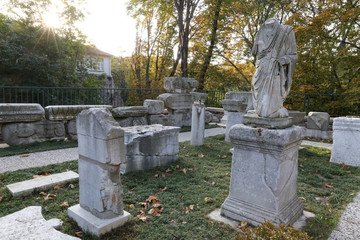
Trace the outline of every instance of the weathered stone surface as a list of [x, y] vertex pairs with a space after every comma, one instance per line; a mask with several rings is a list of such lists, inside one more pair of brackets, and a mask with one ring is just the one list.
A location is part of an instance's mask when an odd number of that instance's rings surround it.
[[33, 179], [15, 183], [6, 186], [7, 188], [14, 197], [20, 196], [24, 196], [32, 193], [33, 191], [46, 190], [51, 188], [57, 184], [62, 184], [70, 182], [78, 179], [79, 175], [76, 173], [72, 171], [68, 171], [68, 172], [59, 173]]
[[[143, 125], [147, 125], [148, 123], [147, 118], [145, 117], [129, 117], [127, 118], [117, 118], [116, 120], [122, 128], [123, 127], [138, 126]], [[156, 115], [152, 115], [150, 116], [154, 116]]]
[[22, 145], [31, 144], [37, 142], [52, 141], [59, 140], [63, 140], [65, 137], [65, 128], [63, 122], [57, 122], [45, 120], [31, 123], [12, 123], [4, 124], [2, 128], [2, 133], [3, 139], [7, 144], [15, 146], [18, 145]]
[[187, 93], [183, 94], [174, 94], [166, 93], [158, 96], [157, 99], [160, 100], [164, 101], [166, 109], [167, 108], [176, 110], [187, 109], [191, 109], [193, 101], [191, 95]]
[[255, 126], [268, 128], [275, 129], [282, 129], [290, 127], [293, 125], [293, 121], [291, 117], [283, 118], [264, 118], [260, 117], [256, 114], [246, 114], [243, 116], [242, 123], [244, 123], [242, 124]]
[[297, 125], [303, 123], [306, 115], [306, 112], [294, 111], [288, 111], [289, 115], [290, 118], [291, 116], [293, 123], [293, 125]]
[[129, 107], [119, 107], [112, 109], [112, 114], [114, 118], [119, 118], [136, 117], [143, 117], [147, 115], [148, 113], [148, 108], [144, 106], [133, 106]]
[[65, 124], [65, 128], [66, 134], [69, 140], [77, 140], [77, 135], [76, 120], [71, 120], [66, 123]]
[[30, 122], [39, 121], [43, 119], [44, 117], [44, 110], [41, 106], [40, 104], [30, 103], [32, 104], [25, 104], [1, 103], [0, 106], [0, 123], [22, 122]]
[[123, 225], [130, 220], [131, 216], [128, 212], [124, 211], [124, 214], [115, 217], [110, 219], [102, 219], [97, 217], [84, 209], [79, 204], [68, 208], [68, 215], [75, 220], [84, 232], [88, 232], [97, 236], [100, 236], [110, 231]]
[[232, 112], [246, 112], [246, 111], [248, 104], [240, 100], [230, 99], [226, 99], [222, 100], [222, 105], [225, 111]]
[[150, 125], [155, 124], [160, 124], [164, 126], [170, 125], [168, 123], [168, 115], [160, 114], [162, 115], [151, 115], [147, 118], [149, 118], [149, 123]]
[[155, 114], [162, 114], [164, 111], [164, 102], [160, 100], [145, 99], [147, 100], [144, 101], [144, 106], [148, 108], [148, 113], [152, 115]]
[[191, 96], [192, 96], [192, 100], [193, 102], [197, 102], [204, 103], [206, 100], [208, 96], [208, 94], [206, 93], [194, 92], [190, 92]]
[[333, 128], [333, 145], [330, 162], [343, 163], [347, 165], [356, 166], [360, 166], [360, 149], [359, 145], [360, 141], [360, 118], [356, 118], [338, 117], [340, 118], [335, 118]]
[[147, 170], [159, 166], [164, 166], [178, 159], [179, 145], [178, 139], [179, 129], [178, 127], [155, 125], [124, 127], [125, 135], [126, 153], [127, 163], [121, 165], [121, 173], [125, 173], [133, 171]]
[[296, 47], [295, 34], [292, 27], [287, 25], [282, 25], [276, 18], [271, 18], [266, 20], [264, 24], [260, 28], [253, 45], [252, 53], [256, 58], [256, 71], [253, 76], [252, 81], [252, 92], [254, 108], [258, 116], [265, 118], [283, 118], [288, 117], [287, 109], [283, 107], [283, 103], [289, 93], [291, 87], [293, 74], [295, 69], [295, 65], [298, 59]]
[[173, 110], [170, 109], [168, 115], [168, 125], [173, 126], [180, 126], [178, 127], [185, 126], [191, 126], [191, 109], [187, 109]]
[[217, 116], [215, 116], [210, 112], [209, 111], [205, 111], [205, 123], [209, 123], [213, 121], [215, 117], [216, 119], [218, 120], [216, 117]]
[[192, 109], [192, 114], [191, 133], [191, 145], [198, 146], [200, 146], [204, 144], [205, 126], [205, 105], [200, 103], [194, 103]]
[[306, 129], [304, 136], [305, 137], [317, 138], [324, 139], [333, 139], [333, 131], [325, 131], [313, 129], [304, 128]]
[[[126, 162], [124, 138], [124, 132], [108, 110], [104, 109], [92, 109], [83, 111], [78, 115], [77, 119], [79, 162], [79, 185], [80, 205], [69, 208], [68, 215], [73, 218], [84, 231], [89, 231], [98, 236], [124, 223], [129, 218], [124, 216], [122, 197], [122, 188], [120, 178], [120, 164]], [[97, 219], [101, 219], [105, 221], [97, 222]]]
[[246, 221], [254, 225], [258, 225], [264, 222], [265, 219], [271, 221], [276, 224], [292, 224], [302, 215], [302, 205], [297, 195], [298, 155], [298, 150], [302, 140], [303, 128], [295, 126], [286, 129], [274, 130], [263, 128], [255, 128], [241, 124], [232, 127], [230, 131], [230, 137], [231, 141], [234, 145], [234, 153], [232, 162], [232, 166], [229, 195], [221, 208], [221, 213], [227, 217], [240, 221]]
[[198, 88], [198, 81], [193, 78], [175, 77], [166, 77], [164, 81], [164, 89], [169, 93], [187, 93], [192, 92], [197, 86]]
[[111, 110], [112, 109], [112, 105], [52, 105], [54, 106], [49, 106], [45, 107], [45, 115], [48, 120], [75, 120], [77, 116], [81, 111], [92, 108], [103, 108]]
[[[245, 112], [249, 110], [250, 110], [254, 109], [252, 99], [252, 94], [251, 92], [235, 91], [230, 91], [225, 94], [225, 100], [237, 100], [241, 102], [242, 104], [246, 104], [247, 106]], [[224, 109], [225, 111], [227, 110], [225, 109]], [[226, 105], [226, 102], [225, 103]]]
[[13, 240], [26, 240], [30, 239], [45, 240], [53, 239], [51, 240], [78, 240], [79, 238], [74, 237], [61, 233], [53, 228], [63, 225], [60, 219], [55, 219], [45, 220], [42, 215], [40, 206], [30, 206], [19, 211], [6, 216], [0, 218], [0, 224], [1, 228], [0, 235], [0, 239]]
[[307, 119], [307, 123], [306, 127], [310, 129], [313, 129], [325, 131], [328, 130], [330, 121], [330, 116], [328, 113], [324, 112], [309, 112], [309, 113], [306, 119]]
[[230, 128], [234, 125], [242, 123], [242, 121], [244, 113], [242, 112], [233, 112], [229, 111], [230, 112], [227, 112], [226, 130], [225, 137], [225, 141], [230, 142], [229, 131], [230, 133]]

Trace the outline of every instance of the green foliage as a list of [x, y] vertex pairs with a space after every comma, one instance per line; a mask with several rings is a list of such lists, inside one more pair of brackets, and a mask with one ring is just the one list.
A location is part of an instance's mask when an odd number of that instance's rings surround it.
[[294, 228], [290, 226], [286, 226], [282, 224], [278, 227], [270, 222], [271, 221], [266, 221], [262, 225], [252, 229], [249, 227], [243, 227], [243, 232], [242, 234], [238, 234], [235, 238], [235, 240], [264, 240], [268, 239], [285, 240], [310, 240], [314, 238], [308, 236], [307, 233], [304, 232], [300, 230]]

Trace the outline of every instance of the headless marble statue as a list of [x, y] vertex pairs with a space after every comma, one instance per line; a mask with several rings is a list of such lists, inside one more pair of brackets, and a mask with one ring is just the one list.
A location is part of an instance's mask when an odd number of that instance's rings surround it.
[[282, 106], [290, 90], [294, 70], [298, 57], [296, 47], [295, 35], [291, 26], [281, 25], [277, 19], [270, 18], [262, 25], [256, 37], [252, 51], [252, 53], [256, 58], [256, 71], [252, 79], [252, 94], [255, 111], [258, 116], [266, 118], [283, 118], [288, 117], [288, 111]]

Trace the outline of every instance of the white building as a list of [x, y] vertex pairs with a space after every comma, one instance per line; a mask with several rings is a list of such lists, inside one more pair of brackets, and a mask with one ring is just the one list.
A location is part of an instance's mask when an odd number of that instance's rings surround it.
[[88, 73], [97, 75], [106, 74], [107, 77], [112, 77], [111, 72], [111, 57], [114, 56], [110, 54], [95, 48], [87, 47], [86, 50], [85, 63], [86, 61], [87, 69]]

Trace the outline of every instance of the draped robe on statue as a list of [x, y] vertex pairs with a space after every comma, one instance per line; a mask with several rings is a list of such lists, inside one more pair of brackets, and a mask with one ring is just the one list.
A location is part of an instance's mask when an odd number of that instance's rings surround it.
[[261, 27], [256, 37], [252, 52], [256, 57], [256, 71], [252, 79], [252, 90], [253, 102], [256, 114], [261, 117], [266, 117], [275, 118], [288, 116], [287, 110], [282, 106], [290, 90], [295, 64], [298, 58], [296, 48], [295, 35], [291, 26], [282, 25], [275, 19], [269, 19]]

